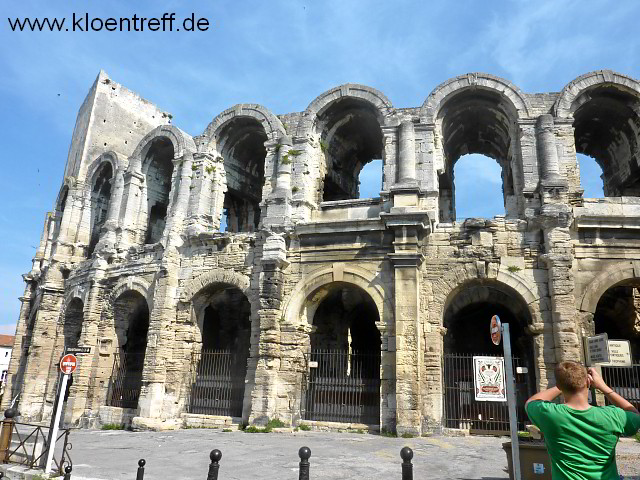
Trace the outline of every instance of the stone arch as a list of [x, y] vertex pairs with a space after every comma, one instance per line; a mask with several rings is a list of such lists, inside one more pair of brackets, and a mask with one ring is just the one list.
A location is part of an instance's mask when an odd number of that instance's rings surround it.
[[152, 310], [153, 300], [153, 291], [149, 282], [142, 278], [138, 277], [127, 277], [118, 281], [112, 290], [109, 303], [112, 308], [117, 299], [124, 293], [128, 291], [134, 291], [142, 295], [146, 300], [150, 311]]
[[80, 286], [81, 285], [76, 285], [65, 294], [63, 305], [63, 317], [64, 315], [64, 311], [68, 306], [74, 299], [78, 299], [86, 305], [86, 303], [88, 296], [88, 288]]
[[235, 118], [248, 117], [252, 118], [261, 123], [269, 140], [274, 140], [286, 134], [283, 124], [270, 110], [258, 104], [237, 104], [221, 113], [213, 119], [199, 138], [198, 143], [198, 148], [200, 152], [216, 154], [217, 142], [218, 136], [226, 124]]
[[[287, 322], [293, 324], [299, 323], [299, 318], [307, 300], [315, 293], [323, 287], [335, 282], [342, 282], [355, 285], [365, 291], [374, 301], [378, 310], [381, 325], [387, 325], [392, 322], [393, 314], [393, 306], [390, 298], [386, 296], [380, 279], [378, 275], [359, 267], [344, 265], [344, 270], [340, 273], [335, 269], [331, 267], [322, 268], [313, 272], [309, 275], [300, 280], [288, 297], [283, 308]], [[321, 299], [314, 298], [316, 309]], [[308, 317], [313, 318], [311, 311]]]
[[470, 282], [480, 280], [497, 282], [508, 289], [519, 295], [528, 308], [533, 323], [541, 323], [538, 313], [531, 306], [540, 300], [540, 297], [535, 286], [528, 280], [520, 276], [505, 269], [500, 268], [494, 276], [487, 276], [484, 271], [479, 272], [477, 268], [464, 266], [455, 269], [437, 281], [436, 285], [434, 285], [434, 291], [444, 292], [438, 299], [436, 317], [441, 323], [448, 306], [454, 297]]
[[236, 287], [244, 293], [249, 300], [252, 298], [250, 286], [250, 281], [248, 277], [233, 271], [215, 269], [199, 275], [189, 281], [184, 288], [179, 298], [180, 301], [186, 303], [191, 302], [194, 296], [204, 288], [210, 285], [218, 283], [231, 285]]
[[112, 170], [114, 178], [117, 171], [121, 167], [121, 163], [116, 152], [108, 151], [103, 153], [99, 156], [88, 166], [87, 171], [85, 185], [89, 191], [95, 180], [95, 178], [104, 162], [110, 163]]
[[145, 135], [139, 142], [131, 156], [130, 168], [134, 170], [138, 170], [142, 168], [142, 160], [154, 140], [160, 138], [167, 138], [171, 143], [174, 150], [174, 159], [179, 159], [187, 153], [196, 153], [196, 146], [193, 138], [178, 128], [172, 125], [162, 125], [157, 127]]
[[640, 278], [640, 261], [626, 261], [614, 264], [599, 274], [589, 283], [587, 288], [581, 298], [579, 306], [580, 311], [595, 314], [596, 308], [599, 301], [602, 296], [609, 288], [613, 287], [622, 282], [634, 279]]
[[518, 114], [518, 119], [529, 117], [532, 109], [529, 101], [515, 84], [505, 79], [485, 73], [468, 73], [448, 80], [437, 86], [429, 95], [423, 104], [420, 111], [420, 116], [426, 124], [434, 124], [441, 106], [452, 96], [466, 89], [481, 89], [490, 90], [508, 99]]
[[317, 97], [308, 105], [300, 119], [296, 129], [296, 136], [301, 137], [311, 132], [312, 127], [314, 126], [317, 118], [320, 115], [331, 105], [338, 100], [346, 98], [350, 98], [363, 101], [371, 105], [378, 113], [380, 125], [384, 125], [384, 118], [388, 116], [393, 110], [393, 106], [390, 100], [383, 94], [374, 88], [358, 84], [344, 84], [328, 90]]
[[562, 118], [567, 118], [573, 116], [574, 104], [575, 100], [587, 90], [600, 85], [613, 85], [618, 87], [637, 96], [640, 96], [640, 82], [632, 78], [610, 70], [598, 70], [580, 76], [565, 86], [555, 102], [552, 110], [555, 117]]

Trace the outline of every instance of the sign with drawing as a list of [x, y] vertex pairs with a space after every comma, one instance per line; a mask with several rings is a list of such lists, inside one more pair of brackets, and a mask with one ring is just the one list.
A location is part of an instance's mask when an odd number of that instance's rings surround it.
[[505, 376], [504, 357], [473, 356], [475, 401], [492, 401], [507, 402], [505, 383]]

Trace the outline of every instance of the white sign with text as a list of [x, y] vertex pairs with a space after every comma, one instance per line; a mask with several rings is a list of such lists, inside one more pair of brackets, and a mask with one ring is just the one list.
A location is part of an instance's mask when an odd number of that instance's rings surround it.
[[506, 402], [505, 374], [504, 361], [504, 357], [473, 356], [474, 378], [475, 401], [491, 401]]

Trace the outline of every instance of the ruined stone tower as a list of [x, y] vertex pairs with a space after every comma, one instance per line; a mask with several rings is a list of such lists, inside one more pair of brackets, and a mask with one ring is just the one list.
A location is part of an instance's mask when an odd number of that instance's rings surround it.
[[[65, 346], [90, 345], [92, 354], [81, 356], [66, 408], [66, 422], [86, 425], [96, 421], [132, 423], [137, 428], [163, 428], [235, 421], [261, 424], [272, 418], [340, 428], [357, 425], [414, 433], [446, 427], [479, 428], [492, 420], [469, 412], [471, 394], [464, 366], [472, 353], [500, 354], [489, 341], [489, 320], [494, 313], [511, 324], [514, 351], [523, 367], [517, 378], [519, 401], [550, 382], [557, 361], [583, 358], [581, 336], [598, 332], [630, 340], [635, 354], [640, 355], [637, 287], [640, 282], [640, 82], [608, 70], [577, 77], [559, 93], [526, 94], [507, 80], [478, 72], [457, 77], [437, 86], [418, 108], [395, 108], [383, 94], [369, 87], [347, 83], [314, 98], [304, 112], [276, 115], [261, 105], [240, 103], [217, 115], [200, 136], [192, 137], [171, 124], [171, 116], [100, 73], [80, 109], [55, 210], [47, 214], [39, 249], [27, 274], [4, 406], [18, 394], [21, 416], [39, 421], [50, 416], [57, 378], [56, 364]], [[505, 214], [491, 219], [456, 219], [454, 164], [465, 153], [479, 153], [495, 159], [501, 165]], [[603, 169], [605, 199], [583, 199], [576, 153], [592, 155]], [[366, 162], [382, 159], [382, 190], [377, 198], [359, 199], [358, 173]]]

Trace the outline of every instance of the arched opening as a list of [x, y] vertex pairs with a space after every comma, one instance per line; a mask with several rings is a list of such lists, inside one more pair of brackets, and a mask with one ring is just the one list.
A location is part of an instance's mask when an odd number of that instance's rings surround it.
[[[515, 128], [517, 124], [517, 113], [514, 107], [504, 96], [492, 91], [475, 88], [462, 91], [454, 95], [444, 103], [438, 114], [438, 122], [441, 126], [444, 158], [444, 169], [439, 173], [440, 222], [453, 222], [457, 215], [455, 199], [454, 170], [457, 161], [465, 154], [479, 154], [493, 159], [498, 162], [501, 171], [502, 199], [503, 210], [508, 215], [517, 215], [517, 209], [512, 168], [513, 163], [517, 161], [516, 154], [517, 150]], [[458, 176], [463, 175], [458, 168]]]
[[189, 413], [242, 417], [242, 413], [251, 336], [251, 305], [245, 294], [237, 287], [217, 284], [206, 287], [193, 298], [193, 306], [201, 334], [201, 345], [199, 350], [194, 353], [195, 378], [192, 384], [189, 405]]
[[[498, 162], [488, 156], [477, 154], [468, 154], [460, 156], [454, 167], [455, 182], [454, 180], [455, 209], [458, 220], [475, 217], [488, 218], [504, 214], [504, 208], [501, 173], [501, 168]], [[449, 205], [442, 204], [440, 208], [446, 211], [450, 210]], [[441, 201], [445, 200], [441, 196]]]
[[147, 201], [147, 224], [145, 236], [145, 244], [152, 244], [160, 241], [164, 232], [168, 210], [172, 185], [174, 150], [173, 144], [165, 137], [154, 139], [148, 150], [143, 163], [143, 171], [145, 171], [145, 177]]
[[264, 167], [266, 152], [264, 144], [267, 139], [267, 135], [262, 124], [257, 120], [251, 117], [236, 117], [228, 122], [222, 129], [218, 137], [217, 146], [224, 160], [224, 165], [227, 183], [227, 190], [225, 194], [223, 215], [225, 219], [226, 231], [231, 232], [252, 232], [258, 229], [260, 221], [260, 203], [262, 199], [262, 189], [264, 181]]
[[63, 329], [64, 341], [64, 347], [76, 347], [78, 346], [82, 330], [83, 320], [83, 313], [84, 305], [81, 299], [75, 298], [66, 306]]
[[603, 173], [602, 169], [598, 164], [595, 159], [590, 156], [578, 153], [577, 157], [580, 173], [580, 183], [583, 190], [583, 198], [604, 198], [603, 179]]
[[113, 174], [113, 170], [110, 162], [103, 162], [96, 175], [91, 192], [91, 210], [90, 221], [91, 229], [88, 255], [91, 256], [99, 240], [101, 228], [105, 221], [107, 216], [107, 212], [111, 193]]
[[503, 323], [509, 323], [514, 372], [520, 367], [522, 373], [516, 373], [516, 391], [519, 428], [523, 428], [526, 417], [523, 404], [535, 390], [535, 369], [532, 338], [525, 329], [531, 321], [531, 316], [527, 305], [520, 295], [505, 285], [497, 282], [475, 281], [464, 286], [448, 301], [444, 316], [444, 326], [447, 330], [444, 340], [443, 376], [445, 412], [443, 425], [450, 428], [460, 428], [478, 431], [509, 431], [508, 407], [506, 403], [476, 401], [474, 391], [473, 356], [503, 357], [503, 345], [495, 346], [490, 339], [489, 327], [492, 316], [498, 315]]
[[[378, 111], [367, 102], [353, 98], [346, 98], [334, 102], [323, 112], [318, 115], [316, 127], [320, 137], [320, 145], [325, 157], [325, 173], [320, 201], [333, 201], [363, 198], [361, 191], [373, 192], [373, 187], [360, 185], [361, 180], [371, 181], [371, 175], [379, 175], [379, 181], [382, 186], [383, 144]], [[359, 178], [364, 167], [371, 162], [374, 173], [369, 173], [369, 169], [365, 170], [367, 177]], [[379, 196], [380, 188], [375, 196]]]
[[599, 334], [606, 333], [609, 340], [625, 340], [629, 342], [632, 363], [632, 367], [624, 367], [602, 366], [602, 375], [608, 385], [640, 409], [640, 279], [635, 279], [609, 288], [599, 299], [594, 315], [595, 333]]
[[114, 303], [114, 320], [119, 349], [114, 355], [114, 362], [110, 386], [109, 405], [124, 408], [137, 408], [138, 401], [142, 384], [142, 375], [147, 344], [147, 337], [149, 326], [149, 309], [148, 304], [144, 296], [136, 291], [129, 290], [120, 295]]
[[353, 422], [374, 425], [380, 425], [380, 388], [381, 336], [376, 324], [379, 320], [379, 312], [373, 299], [362, 289], [350, 284], [337, 282], [323, 288], [325, 295], [318, 305], [313, 316], [313, 328], [310, 337], [311, 352], [308, 356], [308, 380], [304, 397], [304, 418], [311, 420], [346, 422]]
[[582, 93], [575, 99], [574, 124], [576, 152], [594, 158], [603, 171], [604, 196], [638, 196], [640, 192], [640, 168], [638, 162], [640, 153], [638, 139], [640, 131], [640, 100], [636, 94], [612, 85], [600, 85]]

